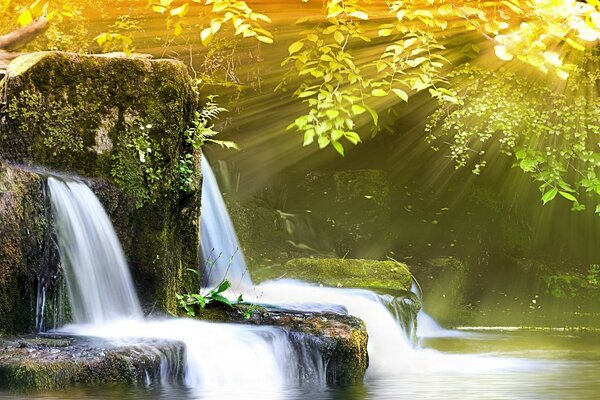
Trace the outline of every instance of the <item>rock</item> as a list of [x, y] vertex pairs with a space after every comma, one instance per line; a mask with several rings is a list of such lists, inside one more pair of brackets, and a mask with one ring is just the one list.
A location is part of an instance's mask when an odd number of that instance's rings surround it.
[[264, 269], [256, 271], [254, 277], [260, 281], [269, 279], [284, 278], [296, 279], [320, 284], [333, 287], [351, 287], [399, 291], [397, 290], [409, 291], [411, 287], [411, 272], [406, 264], [390, 261], [383, 261], [356, 259], [322, 258], [300, 258], [290, 260], [281, 268]]
[[[63, 388], [79, 384], [137, 383], [146, 384], [160, 382], [164, 384], [182, 381], [185, 346], [182, 342], [159, 340], [139, 340], [134, 344], [113, 345], [99, 339], [67, 337], [32, 337], [0, 343], [0, 388], [22, 391], [44, 391]], [[162, 376], [160, 371], [167, 371], [167, 376]]]
[[231, 307], [218, 304], [208, 304], [206, 308], [197, 310], [197, 317], [209, 321], [280, 327], [288, 332], [290, 340], [297, 346], [314, 346], [324, 358], [328, 384], [345, 386], [362, 382], [368, 365], [367, 343], [368, 339], [365, 322], [353, 316], [329, 313], [308, 313], [277, 309], [267, 309], [261, 306], [249, 305], [235, 305]]
[[191, 145], [183, 140], [184, 132], [191, 124], [197, 100], [192, 81], [184, 64], [174, 60], [155, 60], [137, 57], [120, 57], [116, 55], [86, 55], [56, 52], [40, 52], [19, 57], [10, 63], [7, 76], [0, 85], [6, 99], [0, 142], [0, 159], [74, 172], [82, 176], [111, 177], [141, 205], [160, 194], [169, 194], [176, 183], [180, 158], [185, 151], [191, 151]]
[[[142, 57], [126, 57], [116, 54], [98, 56], [56, 52], [41, 52], [22, 56], [12, 61], [0, 86], [6, 102], [0, 115], [0, 158], [11, 162], [79, 174], [87, 179], [118, 227], [119, 236], [125, 245], [133, 276], [148, 308], [174, 312], [176, 307], [175, 294], [197, 284], [192, 277], [184, 275], [185, 267], [198, 265], [200, 201], [200, 155], [185, 138], [185, 131], [191, 124], [198, 102], [194, 84], [183, 63], [173, 60], [155, 60]], [[182, 177], [181, 161], [193, 160]]]
[[36, 325], [36, 302], [38, 293], [45, 291], [48, 309], [52, 311], [57, 305], [60, 288], [54, 284], [59, 273], [58, 264], [58, 251], [52, 240], [53, 230], [49, 207], [44, 196], [44, 181], [35, 173], [10, 166], [0, 161], [0, 333], [19, 333], [35, 331]]

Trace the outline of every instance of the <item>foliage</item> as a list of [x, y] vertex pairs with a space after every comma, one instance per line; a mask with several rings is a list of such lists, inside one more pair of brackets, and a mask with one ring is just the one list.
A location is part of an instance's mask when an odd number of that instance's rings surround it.
[[[439, 101], [442, 109], [455, 111], [455, 107], [468, 107], [469, 100], [465, 96], [473, 91], [456, 86], [456, 75], [448, 72], [452, 61], [456, 69], [465, 57], [481, 51], [472, 38], [477, 37], [490, 43], [498, 59], [523, 63], [554, 78], [568, 82], [569, 91], [576, 95], [581, 107], [557, 90], [548, 90], [561, 112], [579, 110], [565, 121], [535, 126], [521, 134], [512, 129], [503, 129], [504, 134], [491, 134], [490, 128], [483, 129], [483, 142], [499, 140], [504, 152], [516, 155], [520, 167], [540, 182], [544, 204], [558, 196], [571, 200], [574, 209], [582, 209], [586, 201], [582, 200], [580, 191], [593, 195], [598, 192], [597, 150], [593, 147], [597, 125], [588, 119], [596, 111], [594, 99], [570, 88], [585, 74], [585, 61], [600, 39], [600, 0], [505, 0], [496, 2], [431, 0], [389, 0], [378, 2], [367, 0], [323, 0], [322, 14], [298, 20], [300, 26], [308, 25], [302, 36], [289, 45], [288, 54], [281, 64], [290, 68], [279, 89], [292, 88], [294, 97], [306, 105], [305, 111], [288, 127], [302, 133], [305, 146], [315, 143], [322, 149], [330, 145], [340, 154], [344, 154], [343, 140], [357, 145], [361, 141], [360, 128], [371, 120], [376, 130], [381, 125], [378, 111], [406, 101], [414, 94], [423, 90]], [[234, 37], [250, 38], [266, 45], [274, 42], [274, 36], [263, 25], [272, 22], [268, 16], [254, 11], [246, 1], [226, 0], [153, 0], [148, 4], [152, 11], [165, 16], [168, 28], [178, 37], [186, 29], [200, 25], [199, 36], [204, 45], [211, 43], [220, 32], [227, 31]], [[77, 13], [69, 1], [37, 0], [18, 7], [20, 24], [44, 13], [57, 18], [72, 18]], [[119, 20], [95, 39], [106, 51], [121, 48], [127, 53], [133, 52], [132, 27], [126, 20]], [[462, 134], [453, 136], [458, 142], [451, 145], [458, 166], [470, 158], [472, 133], [479, 128], [459, 125]], [[190, 135], [196, 146], [212, 139], [212, 128], [202, 115], [198, 114]], [[497, 127], [499, 123], [488, 106], [487, 112], [475, 112], [479, 119], [475, 125]], [[510, 101], [523, 111], [527, 102], [511, 96], [504, 106], [504, 123], [518, 123], [508, 120]], [[591, 124], [587, 133], [566, 133], [576, 120]], [[537, 121], [558, 116], [539, 111]], [[481, 72], [467, 69], [474, 80], [482, 80]], [[482, 160], [472, 167], [477, 174], [487, 161]], [[6, 9], [17, 3], [5, 0], [2, 6]], [[184, 172], [188, 160], [182, 159], [180, 165]], [[483, 85], [482, 90], [493, 90], [492, 85]], [[233, 147], [230, 142], [218, 142], [222, 146]], [[441, 123], [439, 112], [436, 121]]]
[[142, 29], [138, 20], [126, 15], [124, 16], [120, 16], [109, 28], [109, 30], [98, 35], [94, 39], [100, 47], [101, 46], [104, 52], [121, 50], [128, 55], [135, 51], [132, 38], [131, 33]]
[[571, 273], [554, 274], [546, 277], [544, 279], [548, 293], [554, 297], [560, 299], [571, 299], [583, 295], [585, 291], [596, 291], [600, 289], [600, 266], [597, 264], [592, 264], [589, 267], [585, 276], [581, 274]]
[[[447, 76], [455, 83], [454, 87], [459, 94], [459, 104], [440, 103], [440, 107], [431, 117], [426, 128], [427, 139], [436, 146], [448, 147], [450, 158], [455, 161], [457, 168], [470, 164], [476, 174], [487, 164], [489, 148], [499, 145], [502, 153], [514, 157], [517, 166], [539, 183], [544, 205], [558, 195], [571, 202], [574, 210], [584, 210], [587, 203], [600, 214], [600, 124], [598, 118], [600, 111], [600, 99], [594, 95], [599, 76], [581, 68], [576, 69], [566, 83], [566, 88], [561, 92], [554, 90], [541, 82], [512, 73], [492, 73], [476, 67], [466, 66], [452, 72]], [[590, 70], [597, 70], [600, 57], [596, 56], [589, 59]]]
[[[196, 307], [203, 308], [207, 305], [213, 303], [217, 303], [224, 304], [231, 307], [232, 303], [221, 294], [231, 287], [230, 281], [224, 279], [219, 285], [205, 293], [179, 294], [176, 295], [178, 306], [184, 310], [188, 316], [193, 317], [196, 315]], [[193, 269], [187, 269], [188, 272], [198, 275], [198, 271]], [[237, 302], [242, 302], [243, 300], [241, 295], [238, 297]]]
[[207, 142], [218, 144], [219, 146], [230, 149], [237, 149], [237, 145], [233, 142], [214, 139], [214, 136], [218, 134], [218, 132], [214, 130], [214, 124], [211, 124], [212, 120], [216, 119], [223, 112], [228, 112], [225, 108], [220, 107], [214, 100], [217, 96], [207, 96], [206, 102], [201, 110], [195, 112], [193, 121], [191, 126], [186, 130], [185, 135], [186, 142], [190, 144], [195, 149], [199, 149]]

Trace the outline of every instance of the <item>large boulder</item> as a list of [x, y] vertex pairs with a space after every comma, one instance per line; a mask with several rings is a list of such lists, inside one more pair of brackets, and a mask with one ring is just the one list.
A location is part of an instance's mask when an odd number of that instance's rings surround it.
[[86, 178], [103, 203], [118, 226], [119, 237], [125, 244], [133, 275], [147, 305], [153, 308], [174, 312], [176, 307], [175, 295], [187, 283], [183, 273], [186, 267], [198, 265], [200, 198], [200, 155], [186, 136], [186, 129], [191, 126], [198, 103], [194, 84], [183, 63], [173, 60], [155, 60], [144, 57], [125, 57], [121, 55], [86, 55], [57, 52], [42, 52], [22, 56], [12, 61], [0, 86], [4, 101], [0, 114], [0, 159], [20, 164], [77, 174]]

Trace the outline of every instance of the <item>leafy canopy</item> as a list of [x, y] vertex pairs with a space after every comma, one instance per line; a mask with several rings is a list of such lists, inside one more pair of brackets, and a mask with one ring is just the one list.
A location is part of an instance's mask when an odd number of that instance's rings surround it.
[[[581, 210], [591, 203], [599, 214], [600, 141], [598, 135], [598, 43], [600, 39], [600, 0], [502, 0], [498, 1], [462, 0], [322, 0], [321, 13], [297, 20], [303, 31], [287, 48], [287, 55], [280, 64], [288, 71], [278, 89], [292, 92], [294, 97], [305, 105], [305, 111], [288, 126], [303, 135], [305, 147], [315, 143], [321, 148], [331, 147], [344, 156], [344, 143], [357, 144], [362, 141], [359, 128], [371, 121], [376, 130], [380, 124], [380, 111], [405, 102], [415, 93], [426, 92], [439, 102], [439, 108], [428, 123], [428, 140], [436, 147], [447, 146], [458, 167], [472, 162], [475, 173], [486, 165], [486, 147], [493, 143], [500, 144], [501, 151], [515, 158], [516, 165], [539, 182], [544, 204], [558, 196], [571, 201], [574, 209]], [[267, 15], [256, 12], [245, 0], [151, 0], [148, 7], [165, 18], [168, 29], [176, 36], [196, 25], [201, 43], [207, 46], [225, 30], [234, 36], [271, 44], [276, 38], [266, 27], [272, 21]], [[69, 1], [39, 0], [29, 3], [3, 0], [3, 10], [17, 7], [18, 24], [25, 25], [44, 13], [50, 18], [74, 18], [79, 10]], [[475, 58], [482, 49], [478, 42], [492, 48], [497, 60], [540, 72], [543, 79], [525, 79], [518, 74], [500, 73], [464, 65], [466, 60]], [[124, 19], [96, 37], [96, 42], [107, 50], [120, 46], [126, 52], [133, 52], [133, 42], [126, 32], [132, 29], [128, 20]], [[191, 140], [210, 140], [210, 129], [199, 116], [198, 123], [189, 133]], [[304, 3], [317, 4], [316, 0], [300, 0]]]

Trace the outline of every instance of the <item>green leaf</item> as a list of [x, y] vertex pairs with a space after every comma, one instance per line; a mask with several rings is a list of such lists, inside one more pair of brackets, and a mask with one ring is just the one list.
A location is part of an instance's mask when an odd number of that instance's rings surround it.
[[559, 191], [559, 194], [566, 199], [571, 201], [573, 202], [577, 202], [577, 201], [576, 197], [569, 193], [564, 191]]
[[385, 90], [381, 89], [373, 89], [371, 93], [373, 96], [380, 97], [386, 96], [388, 94]]
[[344, 156], [344, 149], [340, 142], [335, 141], [333, 142], [331, 142], [331, 143], [334, 148], [340, 155]]
[[369, 112], [372, 118], [374, 125], [377, 126], [379, 121], [379, 117], [377, 112], [374, 109], [370, 107], [365, 105], [366, 110]]
[[556, 188], [552, 188], [544, 193], [542, 197], [543, 204], [545, 204], [554, 199], [558, 193], [558, 189]]
[[360, 105], [354, 104], [351, 108], [352, 112], [356, 115], [359, 115], [365, 112], [366, 110], [365, 108]]
[[404, 91], [400, 89], [392, 89], [392, 90], [398, 97], [406, 102], [408, 102], [408, 94]]
[[231, 287], [231, 283], [227, 280], [224, 280], [218, 287], [216, 290], [216, 293], [221, 293], [225, 291], [229, 288]]
[[330, 109], [331, 110], [327, 110], [326, 113], [327, 117], [331, 119], [334, 119], [339, 116], [339, 112], [338, 110], [334, 110]]
[[216, 302], [224, 304], [232, 307], [232, 305], [230, 301], [228, 299], [221, 295], [216, 293], [211, 296], [211, 300]]

